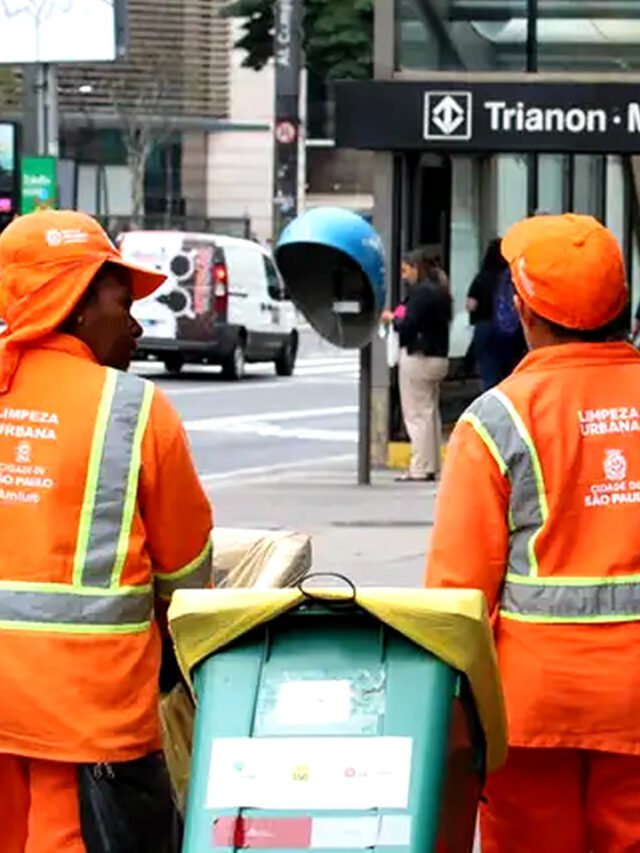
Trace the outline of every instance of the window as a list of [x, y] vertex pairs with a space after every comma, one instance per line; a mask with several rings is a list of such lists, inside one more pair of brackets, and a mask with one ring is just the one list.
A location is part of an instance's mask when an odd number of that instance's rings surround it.
[[285, 290], [282, 281], [274, 264], [270, 259], [263, 255], [269, 295], [273, 300], [282, 300], [286, 298]]
[[261, 261], [261, 253], [251, 247], [247, 248], [241, 245], [224, 245], [224, 250], [229, 280], [229, 287], [231, 295], [254, 295], [264, 299], [264, 271]]

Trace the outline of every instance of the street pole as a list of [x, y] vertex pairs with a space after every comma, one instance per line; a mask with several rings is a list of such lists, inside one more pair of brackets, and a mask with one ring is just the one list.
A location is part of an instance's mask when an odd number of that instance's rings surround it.
[[42, 148], [42, 153], [47, 156], [59, 158], [59, 126], [57, 69], [55, 65], [46, 64], [42, 66], [43, 100], [43, 118], [44, 136]]
[[40, 120], [38, 90], [38, 66], [32, 64], [22, 66], [23, 89], [22, 110], [22, 142], [21, 146], [23, 154], [27, 156], [36, 156], [39, 152], [39, 128]]
[[[527, 0], [527, 31], [526, 54], [526, 69], [528, 73], [538, 73], [538, 0]], [[533, 215], [538, 207], [539, 192], [538, 167], [539, 162], [537, 154], [531, 153], [528, 157], [528, 186], [527, 199], [528, 215]]]
[[38, 63], [23, 66], [23, 119], [22, 150], [26, 156], [49, 156], [57, 158], [59, 154], [59, 119], [58, 106], [57, 75], [56, 66]]
[[303, 38], [304, 0], [274, 0], [275, 27], [274, 46], [275, 76], [274, 133], [273, 219], [273, 238], [275, 243], [281, 232], [298, 214], [298, 183], [300, 132], [300, 82], [303, 60]]
[[373, 353], [372, 344], [370, 343], [360, 350], [359, 395], [358, 459], [358, 485], [370, 485], [371, 481], [371, 421], [373, 366]]

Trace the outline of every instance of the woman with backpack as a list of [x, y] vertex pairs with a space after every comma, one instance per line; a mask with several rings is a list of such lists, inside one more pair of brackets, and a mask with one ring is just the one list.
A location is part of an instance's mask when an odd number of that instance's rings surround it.
[[474, 330], [473, 345], [476, 362], [484, 391], [494, 387], [511, 373], [526, 352], [526, 344], [514, 302], [514, 290], [508, 265], [501, 253], [501, 239], [491, 241], [486, 251], [481, 267], [468, 292], [466, 304]]
[[404, 482], [434, 482], [440, 470], [442, 427], [440, 409], [440, 385], [448, 374], [449, 328], [452, 317], [452, 298], [436, 265], [426, 257], [423, 250], [416, 250], [403, 257], [402, 274], [407, 296], [395, 312], [384, 312], [382, 319], [393, 324], [400, 343], [399, 379], [402, 413], [411, 443], [412, 454], [409, 471], [398, 478]]

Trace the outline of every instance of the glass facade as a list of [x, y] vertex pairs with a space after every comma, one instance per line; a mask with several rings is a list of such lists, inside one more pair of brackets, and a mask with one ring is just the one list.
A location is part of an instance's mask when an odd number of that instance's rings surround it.
[[[527, 70], [527, 0], [396, 0], [397, 42], [396, 61], [399, 70], [454, 70], [510, 72]], [[538, 0], [537, 40], [536, 49], [538, 70], [552, 72], [622, 73], [640, 71], [640, 0]]]
[[[395, 0], [395, 73], [409, 79], [433, 72], [493, 72], [499, 75], [530, 70], [561, 75], [610, 75], [640, 74], [640, 0], [538, 0], [538, 16], [531, 32], [537, 35], [535, 42], [528, 38], [527, 0]], [[444, 235], [432, 249], [446, 259], [456, 305], [451, 355], [463, 357], [471, 337], [464, 300], [488, 240], [504, 233], [511, 224], [529, 213], [558, 213], [569, 211], [591, 214], [603, 220], [614, 231], [624, 249], [628, 267], [634, 310], [640, 300], [640, 230], [637, 226], [640, 207], [640, 158], [585, 155], [576, 150], [562, 154], [546, 154], [535, 157], [515, 154], [480, 157], [442, 157], [451, 181]], [[404, 207], [405, 217], [433, 217], [433, 203], [424, 202]], [[422, 235], [420, 223], [401, 228], [406, 249]], [[412, 172], [409, 179], [419, 183], [424, 179]]]

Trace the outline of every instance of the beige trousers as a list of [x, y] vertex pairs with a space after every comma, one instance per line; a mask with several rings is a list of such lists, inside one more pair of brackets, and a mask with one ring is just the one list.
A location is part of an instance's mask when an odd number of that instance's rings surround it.
[[421, 354], [410, 355], [403, 349], [400, 354], [399, 371], [399, 380], [402, 411], [407, 431], [410, 438], [412, 450], [410, 476], [422, 478], [429, 474], [439, 474], [441, 463], [442, 425], [440, 411], [440, 384], [448, 374], [448, 359], [444, 358], [429, 357]]

